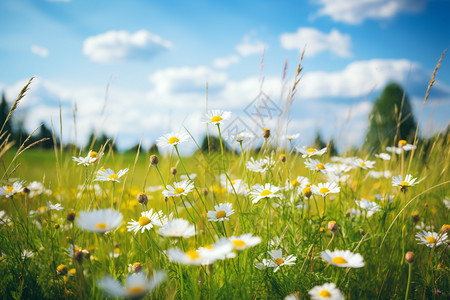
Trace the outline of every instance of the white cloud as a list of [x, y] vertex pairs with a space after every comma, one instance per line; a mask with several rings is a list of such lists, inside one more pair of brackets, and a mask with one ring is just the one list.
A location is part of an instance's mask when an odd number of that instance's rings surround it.
[[230, 65], [238, 63], [240, 60], [239, 56], [237, 55], [231, 55], [231, 56], [220, 58], [218, 58], [213, 61], [213, 65], [215, 68], [224, 69], [229, 67]]
[[427, 1], [428, 0], [316, 0], [322, 7], [318, 10], [318, 15], [330, 16], [333, 20], [350, 24], [359, 24], [363, 22], [367, 19], [386, 19], [391, 18], [402, 12], [418, 12], [423, 10]]
[[340, 33], [337, 29], [332, 29], [329, 34], [320, 31], [314, 28], [303, 27], [298, 29], [296, 33], [285, 33], [280, 36], [280, 39], [282, 47], [288, 50], [293, 50], [295, 49], [301, 51], [306, 47], [305, 56], [314, 56], [321, 52], [329, 51], [341, 57], [349, 57], [352, 55], [350, 50], [351, 46], [351, 39], [350, 35]]
[[243, 41], [239, 44], [236, 46], [236, 50], [240, 55], [245, 57], [248, 56], [256, 54], [261, 54], [269, 47], [265, 43], [259, 40], [252, 40], [249, 36], [245, 36]]
[[37, 55], [43, 58], [44, 58], [48, 57], [49, 53], [49, 50], [46, 48], [36, 45], [32, 45], [31, 50], [32, 53]]
[[160, 53], [168, 50], [172, 48], [172, 43], [168, 41], [164, 40], [160, 37], [152, 33], [145, 30], [140, 30], [134, 33], [123, 30], [121, 31], [109, 31], [105, 33], [89, 37], [83, 42], [83, 53], [93, 61], [106, 63], [129, 59], [145, 59], [150, 58]]
[[330, 72], [316, 71], [305, 73], [300, 82], [299, 87], [298, 96], [302, 98], [341, 97], [356, 97], [367, 96], [372, 90], [378, 90], [382, 88], [391, 81], [395, 81], [401, 84], [405, 82], [410, 70], [410, 80], [424, 79], [425, 70], [417, 63], [402, 59], [397, 60], [387, 59], [374, 59], [365, 61], [356, 61], [349, 64], [342, 70], [335, 72]]

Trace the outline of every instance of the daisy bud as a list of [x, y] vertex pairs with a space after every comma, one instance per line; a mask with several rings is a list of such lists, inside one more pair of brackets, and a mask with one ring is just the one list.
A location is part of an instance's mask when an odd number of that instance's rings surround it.
[[302, 190], [303, 195], [307, 198], [310, 198], [312, 194], [311, 187], [308, 186], [306, 187]]
[[62, 264], [58, 266], [57, 269], [57, 274], [60, 275], [66, 275], [68, 271], [67, 266], [63, 264]]
[[39, 251], [44, 251], [45, 249], [42, 245], [39, 249]]
[[75, 218], [76, 215], [74, 211], [73, 213], [72, 209], [67, 215], [67, 219], [69, 222], [73, 222]]
[[114, 243], [114, 247], [117, 248], [119, 247], [119, 244], [116, 240]]
[[280, 154], [279, 159], [280, 161], [284, 163], [285, 161], [286, 163], [286, 155], [284, 154]]
[[31, 190], [27, 187], [24, 187], [22, 191], [24, 194], [29, 194]]
[[156, 166], [158, 164], [159, 160], [157, 156], [155, 155], [151, 155], [150, 158], [150, 163], [151, 165], [155, 165]]
[[208, 195], [208, 191], [206, 187], [202, 188], [202, 193], [205, 197], [206, 196]]
[[74, 253], [74, 259], [79, 262], [81, 262], [83, 258], [83, 252], [79, 250], [76, 250]]
[[146, 194], [144, 193], [139, 193], [137, 196], [137, 200], [140, 204], [147, 205], [148, 201], [148, 198]]
[[428, 206], [428, 203], [426, 202], [425, 201], [424, 205], [427, 209]]
[[412, 263], [414, 260], [415, 256], [413, 252], [409, 251], [405, 254], [405, 259], [407, 263]]
[[270, 137], [270, 129], [266, 128], [264, 128], [263, 133], [263, 137], [266, 139]]
[[169, 199], [168, 197], [164, 197], [164, 201], [167, 203]]
[[338, 228], [337, 223], [334, 221], [330, 221], [328, 224], [328, 230], [330, 230], [333, 234]]
[[142, 271], [143, 269], [142, 265], [140, 264], [142, 263], [137, 262], [133, 264], [132, 267], [132, 272], [134, 273], [138, 273]]
[[446, 224], [444, 224], [441, 229], [441, 232], [444, 233], [449, 233], [450, 231], [450, 225]]
[[174, 167], [172, 167], [170, 171], [172, 175], [176, 175], [177, 171], [178, 170]]
[[411, 216], [412, 217], [412, 221], [415, 223], [417, 223], [420, 219], [419, 213], [417, 212], [413, 212]]

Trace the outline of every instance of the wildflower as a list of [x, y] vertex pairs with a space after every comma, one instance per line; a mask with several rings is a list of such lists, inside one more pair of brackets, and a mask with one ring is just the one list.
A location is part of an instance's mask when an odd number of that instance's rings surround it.
[[342, 164], [330, 164], [330, 163], [325, 166], [327, 171], [328, 175], [334, 175], [338, 177], [342, 177], [344, 174], [345, 173], [350, 171], [353, 167], [352, 165]]
[[360, 200], [355, 200], [355, 203], [362, 209], [366, 210], [367, 212], [367, 217], [373, 216], [372, 215], [376, 212], [377, 212], [381, 210], [380, 206], [376, 203], [367, 199], [362, 199], [359, 201]]
[[181, 219], [176, 219], [170, 220], [163, 225], [158, 231], [158, 234], [168, 237], [179, 237], [188, 238], [192, 236], [196, 235], [195, 226], [190, 224], [188, 221], [180, 218]]
[[0, 196], [4, 196], [7, 198], [12, 196], [22, 191], [23, 187], [22, 187], [25, 181], [17, 181], [13, 183], [13, 185], [8, 186], [4, 186], [0, 187]]
[[153, 212], [153, 209], [148, 210], [150, 211], [145, 211], [141, 213], [141, 217], [136, 221], [133, 219], [129, 222], [127, 227], [129, 232], [134, 231], [135, 234], [140, 230], [142, 234], [145, 230], [149, 230], [155, 226], [161, 226], [168, 221], [167, 217], [165, 216], [164, 215], [162, 211], [157, 212]]
[[197, 176], [197, 174], [196, 173], [192, 173], [188, 175], [184, 174], [180, 175], [180, 177], [182, 180], [186, 180], [190, 178], [193, 181]]
[[234, 214], [234, 210], [231, 203], [220, 203], [219, 205], [215, 205], [214, 207], [215, 211], [208, 211], [207, 216], [209, 219], [209, 221], [215, 221], [213, 222], [228, 220], [230, 215]]
[[222, 186], [226, 186], [228, 192], [233, 194], [235, 190], [237, 194], [246, 195], [247, 195], [248, 191], [248, 185], [245, 183], [240, 179], [231, 179], [231, 183], [227, 178], [226, 175], [222, 174], [220, 176], [221, 184]]
[[99, 161], [102, 155], [100, 153], [100, 156], [97, 152], [90, 150], [87, 155], [86, 157], [78, 157], [78, 158], [74, 156], [72, 158], [73, 161], [77, 162], [77, 165], [81, 165], [88, 166], [95, 163]]
[[178, 133], [172, 132], [171, 133], [163, 135], [163, 136], [157, 139], [157, 146], [162, 147], [166, 147], [177, 146], [177, 145], [187, 141], [189, 139], [189, 135], [185, 133], [177, 132]]
[[246, 167], [251, 171], [255, 172], [264, 173], [270, 168], [275, 165], [275, 162], [273, 161], [268, 157], [258, 160], [256, 160], [253, 157], [246, 163]]
[[261, 199], [266, 198], [276, 198], [283, 197], [283, 195], [278, 193], [282, 188], [275, 186], [271, 185], [270, 183], [266, 183], [263, 187], [259, 184], [254, 185], [250, 193], [252, 199], [252, 203], [256, 203], [260, 201]]
[[224, 237], [215, 243], [201, 247], [197, 250], [198, 254], [206, 260], [204, 261], [208, 264], [212, 263], [217, 260], [223, 260], [226, 258], [232, 258], [236, 255], [234, 252], [230, 252], [234, 249], [233, 243], [228, 239]]
[[233, 236], [228, 239], [233, 243], [235, 249], [240, 250], [244, 250], [249, 247], [255, 246], [261, 242], [261, 238], [259, 237], [255, 237], [250, 233], [246, 234], [245, 234], [238, 236]]
[[283, 136], [283, 139], [290, 141], [291, 141], [298, 138], [301, 135], [298, 133], [294, 134], [292, 134]]
[[57, 267], [57, 271], [58, 275], [66, 275], [68, 271], [68, 269], [66, 265], [62, 264]]
[[185, 180], [181, 182], [174, 182], [173, 187], [171, 185], [167, 185], [166, 188], [162, 193], [165, 197], [174, 197], [187, 196], [194, 188], [194, 183], [189, 180]]
[[82, 211], [79, 212], [79, 216], [77, 219], [77, 225], [83, 229], [86, 230], [99, 233], [104, 233], [112, 230], [119, 226], [123, 218], [122, 214], [117, 211], [109, 209], [101, 209], [88, 212]]
[[372, 170], [368, 172], [368, 176], [372, 178], [378, 179], [381, 178], [391, 178], [392, 176], [392, 175], [391, 171], [387, 170], [378, 172], [373, 170]]
[[443, 244], [447, 244], [448, 237], [447, 233], [439, 233], [428, 231], [422, 230], [422, 231], [416, 234], [416, 239], [418, 242], [418, 244], [423, 244], [430, 248], [437, 247]]
[[381, 201], [386, 201], [386, 199], [389, 203], [393, 203], [395, 196], [393, 195], [387, 195], [383, 196], [379, 194], [377, 194], [373, 196], [375, 197], [375, 198]]
[[375, 163], [375, 161], [364, 160], [362, 159], [357, 158], [354, 162], [354, 165], [363, 169], [373, 168]]
[[143, 267], [141, 263], [139, 262], [135, 262], [135, 263], [131, 265], [131, 272], [136, 273], [138, 273], [142, 271], [143, 269]]
[[204, 123], [216, 125], [223, 124], [223, 121], [227, 119], [231, 116], [231, 112], [227, 111], [217, 110], [209, 110], [203, 117], [203, 121]]
[[157, 156], [155, 155], [151, 155], [150, 158], [150, 164], [156, 166], [157, 166], [157, 165], [159, 162], [159, 160]]
[[137, 200], [140, 204], [147, 205], [148, 201], [148, 196], [144, 193], [139, 193], [137, 196]]
[[326, 173], [329, 166], [329, 164], [322, 164], [319, 160], [315, 159], [307, 159], [304, 163], [306, 167], [307, 168], [314, 171], [319, 171], [323, 173]]
[[292, 180], [287, 179], [286, 184], [286, 188], [288, 189], [293, 188], [297, 188], [302, 189], [311, 183], [307, 177], [299, 176], [298, 177]]
[[157, 271], [151, 279], [149, 280], [144, 272], [140, 272], [133, 274], [128, 275], [126, 279], [126, 285], [124, 286], [116, 280], [109, 276], [104, 277], [97, 282], [97, 286], [99, 286], [107, 295], [111, 297], [130, 298], [141, 298], [149, 292], [157, 287], [160, 283], [164, 281], [166, 277], [166, 273], [163, 271]]
[[340, 191], [340, 187], [334, 182], [328, 182], [324, 183], [319, 183], [318, 186], [314, 185], [311, 186], [311, 190], [314, 194], [325, 197], [326, 196], [331, 193], [339, 193]]
[[62, 204], [58, 203], [53, 205], [50, 200], [49, 202], [48, 200], [47, 205], [47, 209], [51, 210], [62, 211], [65, 209], [60, 205]]
[[265, 139], [269, 138], [271, 133], [269, 128], [264, 128], [263, 132], [262, 134]]
[[387, 161], [391, 159], [391, 156], [387, 153], [381, 153], [379, 154], [375, 154], [375, 157], [379, 158], [383, 160]]
[[446, 233], [450, 232], [450, 225], [448, 224], [444, 224], [441, 228], [441, 233]]
[[392, 153], [400, 154], [404, 151], [410, 151], [417, 148], [416, 147], [416, 146], [409, 144], [408, 144], [406, 140], [400, 140], [398, 143], [398, 147], [393, 146], [391, 147], [386, 147], [386, 150], [389, 152], [394, 152]]
[[414, 223], [418, 223], [419, 219], [420, 221], [420, 216], [418, 212], [414, 212], [411, 214], [412, 220]]
[[450, 209], [450, 200], [446, 199], [443, 199], [443, 202], [447, 209]]
[[4, 222], [6, 224], [10, 222], [11, 221], [9, 217], [7, 216], [6, 212], [2, 210], [1, 212], [0, 210], [0, 221]]
[[310, 295], [312, 300], [319, 300], [323, 299], [332, 300], [344, 300], [344, 297], [340, 291], [336, 286], [334, 283], [326, 283], [321, 286], [316, 286], [309, 291], [308, 294]]
[[177, 263], [180, 263], [186, 265], [194, 265], [207, 264], [207, 262], [203, 257], [199, 255], [198, 251], [195, 249], [188, 250], [187, 252], [184, 252], [178, 248], [171, 248], [167, 250], [167, 254], [170, 261]]
[[409, 175], [406, 175], [404, 180], [403, 180], [401, 175], [396, 176], [392, 177], [392, 186], [399, 186], [401, 187], [401, 191], [406, 192], [407, 188], [408, 188], [415, 185], [415, 184], [420, 182], [416, 182], [417, 178], [412, 178], [412, 175], [408, 174]]
[[109, 181], [120, 182], [118, 179], [128, 172], [128, 168], [123, 169], [116, 173], [112, 170], [108, 168], [109, 169], [100, 169], [97, 173], [97, 177], [96, 175], [95, 181]]
[[287, 156], [286, 158], [286, 154], [280, 154], [279, 156], [279, 160], [284, 163], [285, 161], [286, 163]]
[[337, 225], [336, 221], [329, 221], [328, 223], [328, 227], [327, 225], [329, 231], [333, 233], [338, 229], [338, 225]]
[[309, 199], [310, 198], [312, 194], [312, 190], [309, 184], [307, 185], [306, 186], [306, 187], [302, 189], [302, 193], [305, 197]]
[[295, 148], [304, 155], [302, 155], [303, 158], [310, 157], [315, 156], [313, 155], [321, 156], [325, 153], [327, 152], [327, 148], [325, 147], [319, 150], [318, 150], [314, 148], [308, 148], [307, 150], [306, 146], [301, 147], [303, 148]]
[[[52, 192], [51, 190], [47, 189], [45, 189], [42, 183], [35, 181], [34, 181], [25, 187], [29, 190], [28, 197], [31, 198], [35, 197], [42, 194], [43, 193], [47, 194], [51, 194]], [[24, 189], [25, 191], [25, 188]]]
[[278, 271], [279, 268], [286, 265], [294, 265], [295, 263], [296, 257], [291, 254], [286, 257], [282, 257], [282, 251], [283, 250], [280, 249], [269, 252], [271, 259], [263, 259], [261, 263], [256, 264], [256, 268], [260, 269], [264, 269], [268, 267], [270, 267], [274, 268], [274, 272]]
[[328, 249], [321, 253], [322, 258], [332, 265], [340, 267], [344, 267], [359, 268], [364, 266], [363, 257], [357, 253], [355, 254], [348, 250], [336, 250], [332, 252]]
[[226, 138], [231, 141], [235, 141], [239, 143], [241, 143], [244, 141], [252, 139], [255, 137], [252, 133], [245, 132], [241, 132], [241, 133], [235, 135], [231, 135]]

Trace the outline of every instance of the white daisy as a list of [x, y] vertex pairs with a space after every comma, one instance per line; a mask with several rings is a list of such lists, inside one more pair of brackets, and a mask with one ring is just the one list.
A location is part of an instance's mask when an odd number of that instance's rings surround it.
[[130, 298], [141, 298], [154, 289], [162, 282], [166, 279], [166, 273], [163, 271], [157, 271], [151, 279], [148, 279], [145, 273], [141, 271], [137, 273], [129, 274], [126, 279], [126, 284], [124, 287], [121, 283], [109, 276], [104, 277], [97, 282], [97, 286], [99, 286], [107, 295], [111, 297]]
[[199, 251], [195, 249], [188, 250], [187, 252], [184, 252], [178, 248], [170, 248], [166, 252], [170, 261], [177, 263], [180, 263], [186, 265], [195, 265], [208, 264], [209, 262], [197, 252]]
[[223, 124], [223, 121], [231, 117], [231, 112], [227, 111], [217, 110], [211, 110], [204, 114], [203, 118], [202, 118], [204, 123], [216, 125]]
[[246, 234], [243, 234], [239, 236], [233, 236], [228, 239], [233, 243], [235, 249], [240, 250], [244, 250], [249, 247], [253, 247], [261, 242], [261, 238], [259, 237], [255, 237], [250, 233]]
[[8, 223], [12, 220], [7, 216], [6, 212], [2, 210], [1, 212], [0, 210], [0, 221], [1, 221], [7, 224]]
[[336, 250], [332, 252], [328, 249], [321, 253], [322, 258], [332, 265], [339, 267], [344, 267], [359, 268], [364, 266], [363, 258], [360, 254], [356, 253], [356, 254], [348, 250]]
[[249, 194], [252, 199], [252, 203], [256, 203], [260, 201], [261, 199], [266, 198], [276, 198], [285, 197], [280, 193], [278, 192], [282, 190], [282, 188], [275, 186], [271, 185], [270, 183], [266, 183], [263, 187], [259, 184], [255, 184]]
[[438, 233], [424, 230], [416, 234], [416, 239], [418, 242], [418, 244], [423, 244], [430, 248], [437, 247], [443, 244], [447, 244], [448, 242], [448, 237], [447, 233]]
[[443, 202], [447, 209], [450, 209], [450, 200], [446, 199], [443, 199]]
[[360, 200], [355, 200], [356, 204], [362, 209], [366, 210], [367, 212], [367, 217], [373, 216], [372, 215], [376, 212], [381, 211], [381, 210], [380, 206], [376, 203], [367, 199], [362, 199], [359, 201]]
[[354, 160], [354, 165], [363, 169], [373, 168], [375, 163], [375, 161], [364, 160], [359, 158], [358, 158]]
[[49, 200], [47, 203], [47, 209], [51, 210], [62, 211], [64, 210], [64, 206], [63, 208], [60, 203], [57, 203], [53, 205]]
[[325, 153], [327, 152], [327, 148], [325, 147], [319, 150], [318, 150], [314, 148], [308, 148], [305, 146], [301, 147], [303, 148], [297, 148], [295, 149], [303, 154], [302, 157], [304, 158], [314, 156], [314, 155], [321, 156]]
[[350, 165], [340, 163], [338, 164], [327, 164], [326, 166], [326, 170], [328, 174], [330, 174], [334, 175], [338, 177], [342, 177], [344, 174], [344, 173], [348, 172], [354, 168], [352, 167], [354, 166]]
[[163, 190], [162, 193], [165, 197], [175, 197], [186, 196], [194, 189], [194, 185], [192, 181], [188, 180], [185, 180], [181, 182], [175, 182], [174, 181], [173, 186], [169, 185], [166, 186], [166, 190]]
[[309, 184], [311, 183], [307, 177], [299, 176], [298, 177], [292, 180], [287, 179], [286, 182], [286, 189], [288, 189], [288, 190], [297, 188], [301, 190]]
[[182, 143], [187, 141], [189, 139], [189, 135], [185, 133], [177, 132], [173, 132], [166, 134], [161, 137], [157, 139], [157, 146], [160, 147], [168, 147], [175, 146]]
[[408, 188], [420, 182], [421, 181], [417, 181], [416, 183], [417, 178], [412, 178], [412, 175], [408, 174], [409, 175], [406, 175], [404, 180], [403, 180], [401, 175], [396, 176], [392, 177], [392, 186], [399, 186], [401, 187], [401, 191], [406, 191], [407, 189]]
[[104, 233], [112, 230], [119, 226], [123, 218], [122, 214], [117, 211], [109, 209], [100, 209], [87, 212], [85, 211], [80, 211], [77, 219], [77, 225], [83, 229], [86, 230], [99, 233]]
[[219, 205], [215, 205], [214, 207], [215, 211], [208, 211], [207, 216], [209, 221], [215, 221], [213, 222], [228, 220], [230, 215], [234, 214], [234, 210], [231, 203], [220, 203]]
[[0, 196], [4, 196], [7, 198], [12, 196], [18, 193], [22, 192], [23, 188], [23, 183], [24, 185], [25, 181], [17, 181], [10, 185], [0, 187]]
[[378, 194], [374, 195], [375, 198], [381, 201], [388, 201], [389, 203], [393, 203], [395, 196], [393, 195], [385, 195], [385, 196]]
[[118, 179], [128, 172], [128, 168], [123, 169], [116, 173], [111, 169], [107, 168], [109, 169], [100, 169], [97, 173], [97, 177], [96, 175], [95, 181], [109, 181], [120, 182]]
[[203, 257], [208, 264], [212, 263], [217, 260], [223, 260], [227, 258], [232, 258], [236, 256], [236, 253], [232, 252], [234, 246], [232, 242], [227, 238], [223, 237], [218, 241], [215, 244], [207, 245], [200, 247], [197, 251], [200, 256]]
[[226, 186], [228, 192], [233, 194], [235, 190], [237, 194], [243, 195], [247, 195], [248, 191], [248, 186], [243, 180], [239, 179], [231, 179], [231, 185], [230, 182], [224, 174], [220, 175], [221, 184], [222, 186]]
[[387, 153], [381, 153], [379, 154], [375, 154], [375, 157], [379, 158], [383, 160], [387, 161], [391, 159], [391, 156]]
[[386, 147], [386, 149], [388, 152], [392, 152], [397, 154], [401, 154], [404, 151], [410, 151], [417, 148], [414, 146], [410, 144], [408, 144], [406, 140], [400, 140], [398, 143], [398, 147], [393, 146], [391, 147]]
[[77, 157], [73, 156], [72, 159], [73, 161], [77, 162], [77, 165], [81, 165], [88, 166], [95, 163], [99, 161], [102, 155], [103, 154], [98, 154], [97, 152], [90, 150], [87, 155], [86, 157]]
[[421, 230], [432, 231], [435, 229], [434, 225], [429, 224], [425, 224], [422, 220], [422, 223], [421, 221], [419, 225], [418, 223], [415, 227], [417, 230]]
[[283, 250], [280, 249], [269, 252], [271, 259], [263, 259], [261, 263], [256, 264], [256, 268], [260, 269], [264, 269], [268, 267], [270, 267], [274, 268], [274, 272], [278, 271], [279, 268], [286, 265], [294, 265], [296, 260], [296, 257], [291, 254], [286, 257], [282, 257], [282, 251]]
[[148, 211], [141, 212], [141, 216], [137, 222], [133, 219], [129, 222], [127, 227], [129, 232], [134, 231], [135, 234], [140, 230], [142, 234], [145, 230], [149, 230], [155, 226], [161, 226], [167, 222], [168, 218], [164, 215], [162, 211], [157, 212], [153, 212], [153, 208]]
[[314, 185], [311, 186], [311, 189], [312, 193], [325, 197], [327, 195], [331, 193], [339, 193], [340, 191], [340, 187], [334, 182], [328, 182], [324, 183], [319, 183], [318, 186]]
[[249, 170], [254, 172], [265, 173], [267, 170], [275, 165], [275, 162], [268, 157], [258, 160], [255, 160], [252, 156], [248, 162], [247, 160], [246, 166]]
[[328, 168], [330, 164], [322, 164], [319, 160], [315, 159], [307, 159], [304, 163], [307, 168], [314, 171], [319, 171], [323, 173], [325, 173], [329, 170], [326, 168]]
[[309, 291], [308, 293], [311, 297], [312, 300], [321, 300], [325, 299], [330, 300], [344, 300], [344, 297], [340, 291], [336, 286], [334, 283], [326, 283], [320, 286], [316, 286]]
[[298, 138], [301, 135], [298, 133], [294, 134], [292, 134], [283, 136], [283, 139], [290, 141], [291, 141]]
[[246, 132], [241, 132], [235, 135], [231, 135], [227, 136], [227, 139], [231, 141], [235, 141], [239, 143], [241, 143], [244, 141], [246, 141], [254, 138], [255, 136], [254, 134]]
[[387, 170], [378, 172], [373, 170], [372, 170], [368, 172], [368, 176], [372, 178], [378, 179], [381, 178], [391, 178], [392, 176], [392, 175], [391, 171]]
[[192, 236], [196, 235], [195, 226], [190, 224], [188, 221], [180, 218], [178, 219], [174, 219], [167, 222], [158, 230], [158, 234], [168, 237], [179, 237], [188, 238]]

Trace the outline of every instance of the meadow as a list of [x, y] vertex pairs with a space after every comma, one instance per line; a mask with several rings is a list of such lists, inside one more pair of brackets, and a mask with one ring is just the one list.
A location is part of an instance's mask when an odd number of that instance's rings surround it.
[[[219, 136], [221, 152], [198, 152], [184, 157], [179, 152], [186, 144], [195, 142], [187, 131], [167, 133], [158, 140], [158, 147], [168, 149], [166, 155], [139, 152], [125, 154], [111, 150], [111, 141], [97, 149], [69, 152], [57, 147], [52, 151], [8, 147], [7, 132], [2, 135], [1, 156], [3, 165], [0, 207], [0, 286], [2, 299], [100, 299], [104, 297], [167, 299], [448, 299], [450, 295], [448, 250], [449, 213], [450, 203], [448, 183], [449, 136], [441, 133], [425, 147], [420, 137], [405, 141], [399, 137], [394, 145], [381, 144], [376, 151], [356, 150], [337, 156], [331, 155], [327, 148], [317, 149], [309, 145], [293, 147], [296, 136], [281, 136], [276, 130], [264, 129], [258, 137], [243, 133], [227, 138], [227, 143], [236, 145], [237, 151], [225, 151], [220, 130], [230, 117], [228, 112], [216, 110], [206, 113], [204, 122], [212, 135]], [[249, 147], [251, 139], [261, 142], [262, 146], [257, 152]]]

